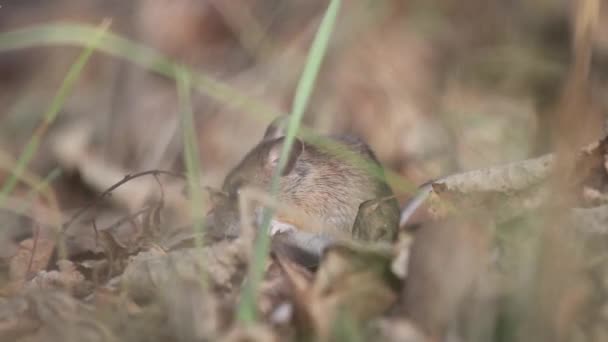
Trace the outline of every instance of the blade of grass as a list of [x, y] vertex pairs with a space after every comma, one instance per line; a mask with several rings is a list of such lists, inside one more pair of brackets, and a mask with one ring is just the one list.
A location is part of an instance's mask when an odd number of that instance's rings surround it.
[[[54, 168], [46, 177], [32, 187], [27, 193], [25, 197], [27, 203], [31, 203], [34, 199], [39, 193], [43, 193], [49, 191], [51, 183], [61, 176], [62, 172], [61, 168]], [[22, 209], [25, 210], [25, 208]]]
[[[306, 61], [305, 67], [297, 87], [292, 110], [288, 123], [285, 139], [278, 165], [274, 172], [271, 185], [271, 193], [274, 197], [278, 191], [279, 177], [287, 161], [288, 156], [298, 131], [302, 117], [305, 111], [317, 77], [337, 16], [340, 5], [340, 0], [332, 0], [327, 9], [314, 39]], [[249, 270], [248, 282], [243, 291], [237, 314], [239, 320], [246, 323], [253, 323], [256, 319], [256, 299], [259, 285], [262, 279], [264, 267], [268, 254], [270, 238], [269, 234], [263, 233], [257, 237], [254, 252], [254, 258]], [[265, 208], [260, 232], [267, 232], [273, 214], [272, 210]]]
[[70, 68], [63, 81], [60, 87], [47, 110], [44, 114], [43, 119], [22, 152], [13, 172], [0, 191], [0, 208], [5, 199], [13, 190], [25, 169], [37, 151], [39, 147], [42, 137], [56, 118], [68, 95], [70, 94], [84, 67], [95, 50], [95, 46], [99, 42], [110, 25], [110, 21], [105, 20], [100, 26], [93, 37], [88, 43], [85, 49]]
[[[56, 169], [43, 180], [34, 174], [25, 169], [19, 176], [18, 180], [30, 188], [30, 190], [26, 196], [27, 200], [23, 203], [31, 203], [31, 202], [36, 194], [40, 193], [46, 201], [48, 206], [50, 207], [50, 210], [58, 214], [51, 217], [54, 228], [58, 229], [61, 223], [59, 219], [59, 214], [60, 212], [56, 196], [52, 188], [48, 188], [48, 184], [55, 178], [57, 174]], [[4, 151], [0, 149], [0, 170], [5, 170], [13, 173], [16, 168], [17, 162], [14, 158]], [[0, 208], [4, 208], [10, 196], [6, 196]], [[20, 214], [23, 213], [26, 207], [22, 209], [15, 211]]]
[[202, 189], [200, 185], [200, 161], [198, 147], [198, 142], [196, 135], [194, 118], [191, 104], [190, 91], [191, 91], [190, 84], [191, 80], [189, 72], [183, 68], [178, 68], [177, 73], [177, 84], [180, 107], [180, 115], [183, 132], [184, 155], [188, 185], [191, 196], [191, 211], [194, 227], [197, 233], [197, 246], [203, 246], [200, 237], [203, 231], [203, 217], [202, 215], [203, 197]]
[[[62, 23], [52, 23], [22, 29], [0, 34], [0, 52], [40, 46], [70, 45], [81, 46], [88, 46], [90, 41], [96, 36], [97, 31], [94, 26], [80, 24]], [[109, 55], [125, 59], [145, 69], [177, 81], [177, 70], [187, 70], [184, 66], [178, 64], [152, 49], [110, 32], [107, 32], [97, 43], [95, 48]], [[223, 103], [257, 114], [263, 118], [270, 120], [279, 115], [276, 111], [248, 97], [241, 94], [222, 82], [189, 70], [191, 77], [191, 84], [211, 97]]]
[[[37, 208], [37, 212], [45, 212], [44, 217], [50, 221], [46, 222], [53, 228], [55, 232], [59, 232], [61, 228], [62, 216], [55, 192], [52, 188], [48, 186], [60, 173], [57, 169], [53, 170], [43, 181], [36, 175], [32, 173], [28, 169], [23, 169], [21, 174], [18, 176], [18, 180], [31, 188], [26, 197], [25, 201], [18, 200], [16, 203], [14, 198], [5, 195], [1, 203], [0, 208], [9, 208], [16, 213], [21, 214], [26, 213], [25, 209], [31, 207], [34, 194], [40, 193], [44, 198], [49, 209]], [[0, 169], [6, 170], [14, 173], [17, 168], [17, 161], [9, 154], [0, 149]], [[58, 243], [58, 250], [59, 256], [65, 256], [65, 249], [62, 239]]]
[[[195, 233], [195, 243], [197, 248], [202, 248], [203, 244], [202, 238], [204, 226], [203, 207], [203, 195], [200, 180], [200, 161], [198, 147], [198, 140], [196, 134], [195, 125], [191, 101], [191, 76], [185, 68], [180, 67], [176, 70], [178, 95], [180, 107], [180, 115], [182, 126], [184, 150], [184, 155], [186, 170], [186, 174], [190, 196], [191, 216]], [[200, 281], [201, 286], [206, 286], [206, 276], [202, 271]]]
[[[235, 90], [226, 84], [219, 81], [191, 71], [149, 48], [107, 31], [96, 45], [96, 49], [109, 55], [125, 59], [147, 70], [177, 81], [177, 70], [187, 70], [190, 76], [191, 85], [199, 91], [203, 92], [218, 101], [251, 114], [262, 120], [269, 121], [283, 114]], [[93, 26], [78, 24], [54, 23], [30, 27], [0, 34], [0, 52], [39, 46], [58, 45], [64, 45], [87, 46], [97, 33], [97, 29]], [[410, 193], [417, 188], [394, 172], [385, 169], [387, 178], [398, 193]], [[304, 140], [308, 141], [310, 137], [319, 137], [312, 130], [301, 127], [301, 132]], [[314, 77], [302, 83], [299, 87], [311, 87], [314, 82]], [[301, 105], [302, 95], [294, 101], [294, 108]], [[374, 172], [375, 175], [381, 175], [381, 172]]]

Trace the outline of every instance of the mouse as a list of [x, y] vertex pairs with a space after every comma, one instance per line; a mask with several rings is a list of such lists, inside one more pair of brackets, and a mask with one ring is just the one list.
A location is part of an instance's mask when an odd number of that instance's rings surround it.
[[[324, 136], [322, 140], [331, 144], [320, 144], [296, 137], [280, 176], [276, 201], [292, 210], [276, 210], [268, 234], [281, 234], [281, 240], [314, 255], [320, 255], [327, 246], [340, 239], [376, 242], [394, 240], [398, 232], [400, 212], [399, 205], [384, 177], [380, 163], [371, 149], [364, 141], [355, 136]], [[246, 154], [242, 159], [225, 177], [221, 190], [209, 189], [212, 208], [206, 217], [210, 237], [222, 239], [240, 235], [239, 197], [245, 189], [253, 188], [268, 192], [284, 145], [287, 118], [281, 117], [270, 123], [261, 141]], [[370, 220], [361, 219], [360, 208], [365, 208], [366, 214], [372, 202], [374, 208], [379, 207], [383, 224], [370, 224]], [[258, 206], [250, 223], [259, 227], [262, 207]]]

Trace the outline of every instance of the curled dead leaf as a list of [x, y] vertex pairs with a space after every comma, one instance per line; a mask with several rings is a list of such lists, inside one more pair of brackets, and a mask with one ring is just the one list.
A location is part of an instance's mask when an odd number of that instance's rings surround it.
[[188, 274], [196, 278], [204, 277], [210, 286], [228, 292], [234, 291], [240, 284], [248, 258], [246, 250], [242, 245], [242, 241], [238, 240], [232, 241], [223, 241], [208, 247], [183, 249], [165, 253], [158, 250], [153, 250], [140, 253], [132, 258], [129, 264], [123, 273], [121, 282], [131, 296], [136, 299], [147, 300], [154, 298], [160, 289], [171, 280], [172, 269], [179, 269], [179, 273]]
[[328, 249], [314, 278], [309, 280], [302, 272], [298, 272], [293, 266], [284, 267], [286, 273], [292, 284], [294, 290], [295, 318], [299, 324], [298, 331], [310, 333], [311, 329], [319, 340], [330, 340], [345, 326], [361, 328], [362, 324], [384, 313], [396, 301], [399, 282], [390, 269], [392, 255], [390, 249], [373, 248], [347, 244], [336, 244]]
[[448, 220], [434, 223], [422, 227], [416, 231], [409, 258], [408, 273], [402, 294], [403, 306], [408, 317], [420, 329], [426, 334], [437, 339], [443, 338], [447, 332], [448, 327], [455, 319], [465, 304], [465, 299], [476, 290], [477, 285], [483, 274], [489, 261], [489, 233], [486, 226], [469, 218], [457, 217], [452, 217]]

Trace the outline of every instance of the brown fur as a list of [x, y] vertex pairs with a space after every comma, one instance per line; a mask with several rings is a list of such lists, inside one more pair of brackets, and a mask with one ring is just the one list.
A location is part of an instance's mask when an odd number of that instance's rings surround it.
[[[334, 142], [339, 143], [326, 149], [296, 140], [284, 173], [280, 180], [279, 201], [294, 207], [321, 221], [324, 227], [318, 227], [318, 231], [334, 235], [350, 235], [359, 207], [363, 202], [380, 197], [390, 196], [392, 192], [386, 183], [374, 176], [365, 165], [353, 161], [353, 157], [378, 166], [375, 156], [367, 145], [358, 139], [350, 138], [335, 138]], [[284, 138], [265, 139], [249, 153], [227, 176], [223, 185], [223, 191], [234, 196], [242, 186], [255, 186], [266, 190], [270, 187], [274, 166], [269, 158], [283, 147]], [[396, 200], [386, 203], [393, 215], [390, 219], [396, 234], [399, 212]], [[286, 222], [294, 222], [290, 217], [278, 217]]]

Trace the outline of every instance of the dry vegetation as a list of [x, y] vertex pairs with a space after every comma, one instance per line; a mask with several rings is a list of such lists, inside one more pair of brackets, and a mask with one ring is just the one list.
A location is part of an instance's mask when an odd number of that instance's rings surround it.
[[[318, 267], [309, 267], [275, 248], [263, 265], [263, 275], [249, 312], [243, 291], [251, 284], [255, 245], [248, 233], [232, 240], [200, 235], [196, 228], [211, 205], [208, 196], [200, 196], [202, 187], [218, 188], [228, 171], [259, 141], [271, 119], [290, 111], [310, 47], [330, 1], [312, 0], [98, 0], [2, 1], [0, 20], [0, 341], [268, 341], [301, 340], [340, 341], [608, 341], [608, 142], [604, 130], [608, 105], [608, 6], [600, 0], [543, 1], [455, 0], [442, 1], [360, 0], [343, 1], [302, 122], [307, 132], [358, 135], [369, 143], [386, 169], [396, 196], [407, 210], [418, 185], [434, 180], [417, 192], [425, 204], [406, 219], [392, 245], [338, 243], [327, 248]], [[58, 22], [88, 24], [94, 34], [66, 45], [45, 30]], [[150, 49], [125, 48], [101, 51], [109, 31]], [[382, 225], [373, 206], [358, 214], [369, 225]], [[68, 27], [56, 36], [78, 36], [78, 26]]]

